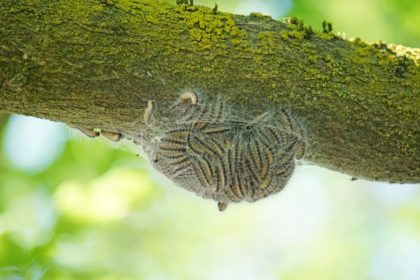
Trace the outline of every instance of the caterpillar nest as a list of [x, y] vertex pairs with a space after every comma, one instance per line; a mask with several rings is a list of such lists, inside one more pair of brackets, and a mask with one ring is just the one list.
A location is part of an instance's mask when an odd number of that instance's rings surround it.
[[143, 148], [152, 165], [159, 171], [180, 187], [193, 192], [202, 197], [217, 201], [219, 210], [224, 211], [229, 203], [245, 201], [252, 202], [278, 192], [286, 185], [293, 172], [295, 165], [295, 159], [299, 159], [303, 156], [305, 147], [302, 130], [297, 121], [284, 111], [267, 112], [247, 121], [247, 116], [232, 112], [233, 108], [220, 97], [211, 99], [202, 97], [190, 90], [181, 94], [171, 107], [161, 111], [153, 101], [149, 101], [145, 111], [144, 120], [148, 128], [145, 137]]

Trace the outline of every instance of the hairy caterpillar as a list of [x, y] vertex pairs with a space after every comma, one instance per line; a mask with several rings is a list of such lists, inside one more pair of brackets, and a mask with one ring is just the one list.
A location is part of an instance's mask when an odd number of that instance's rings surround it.
[[120, 133], [112, 131], [106, 130], [101, 129], [100, 131], [95, 131], [94, 129], [78, 126], [70, 125], [70, 127], [77, 129], [85, 135], [91, 138], [95, 138], [101, 135], [111, 141], [116, 142], [120, 141], [124, 136]]
[[284, 111], [267, 112], [249, 120], [244, 116], [232, 113], [232, 108], [221, 98], [208, 99], [202, 98], [192, 91], [183, 92], [169, 109], [161, 111], [152, 101], [148, 102], [144, 117], [144, 121], [148, 128], [143, 146], [144, 150], [154, 167], [182, 188], [193, 192], [200, 196], [217, 201], [219, 210], [224, 211], [229, 203], [245, 201], [252, 202], [278, 192], [286, 185], [293, 172], [295, 165], [295, 158], [300, 159], [304, 154], [305, 148], [302, 130], [298, 122]]

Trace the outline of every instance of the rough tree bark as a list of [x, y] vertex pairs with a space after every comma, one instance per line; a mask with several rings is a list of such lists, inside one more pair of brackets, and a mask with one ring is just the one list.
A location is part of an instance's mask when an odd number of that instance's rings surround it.
[[162, 106], [172, 101], [175, 93], [186, 88], [198, 89], [210, 95], [219, 94], [252, 114], [278, 107], [287, 107], [304, 123], [309, 146], [304, 159], [319, 165], [360, 177], [395, 182], [420, 182], [420, 50], [378, 43], [369, 45], [359, 39], [347, 40], [332, 34], [326, 24], [323, 32], [315, 32], [294, 19], [282, 23], [258, 14], [242, 16], [218, 12], [214, 9], [183, 4], [178, 5], [152, 0], [131, 0], [46, 1], [45, 0], [0, 1], [0, 111], [29, 115], [80, 126], [112, 130], [136, 138], [143, 131], [142, 117], [147, 99], [153, 98]]

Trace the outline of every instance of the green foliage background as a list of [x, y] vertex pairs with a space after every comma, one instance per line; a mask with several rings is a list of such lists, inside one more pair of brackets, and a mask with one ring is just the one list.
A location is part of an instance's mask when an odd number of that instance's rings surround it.
[[[371, 183], [361, 180], [351, 182], [348, 176], [309, 166], [299, 167], [292, 181], [282, 193], [255, 204], [231, 205], [225, 213], [218, 213], [214, 202], [202, 200], [172, 185], [165, 179], [151, 172], [145, 160], [137, 157], [134, 148], [128, 146], [116, 147], [102, 139], [91, 140], [62, 126], [56, 127], [51, 137], [65, 137], [52, 161], [43, 167], [33, 169], [20, 167], [13, 159], [13, 153], [5, 142], [17, 140], [7, 135], [20, 128], [10, 122], [10, 116], [1, 116], [0, 140], [3, 144], [0, 154], [0, 279], [281, 279], [417, 279], [420, 274], [420, 189], [418, 185], [406, 186]], [[351, 37], [359, 37], [370, 42], [378, 40], [418, 47], [420, 40], [420, 2], [407, 0], [345, 1], [309, 0], [311, 1], [226, 1], [219, 4], [219, 11], [242, 12], [251, 7], [257, 11], [271, 12], [278, 17], [294, 15], [320, 30], [323, 19], [333, 22], [335, 32], [344, 31]], [[41, 129], [24, 139], [29, 147], [38, 134], [46, 133]], [[196, 4], [214, 5], [214, 1], [195, 1]]]

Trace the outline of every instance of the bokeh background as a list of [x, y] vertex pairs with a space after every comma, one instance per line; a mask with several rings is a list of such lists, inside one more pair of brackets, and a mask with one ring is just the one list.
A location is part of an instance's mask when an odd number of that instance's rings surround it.
[[[124, 279], [263, 279], [267, 280], [276, 279], [420, 279], [420, 186], [377, 183], [361, 180], [351, 181], [349, 176], [310, 165], [299, 166], [291, 181], [282, 193], [253, 204], [230, 205], [224, 213], [218, 212], [214, 202], [200, 199], [193, 194], [177, 188], [164, 178], [151, 170], [145, 160], [136, 156], [136, 152], [126, 141], [116, 146], [103, 139], [92, 140], [60, 124], [28, 117], [2, 115], [0, 121], [0, 279], [101, 279], [105, 280]], [[369, 42], [380, 40], [415, 47], [420, 45], [420, 1], [414, 0], [307, 0], [225, 1], [218, 3], [219, 10], [247, 14], [253, 11], [269, 14], [276, 18], [295, 15], [320, 31], [323, 19], [333, 22], [334, 32], [344, 32], [351, 37], [359, 37]], [[194, 0], [195, 4], [214, 6], [214, 1]]]

